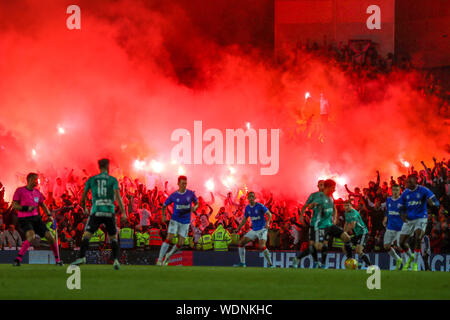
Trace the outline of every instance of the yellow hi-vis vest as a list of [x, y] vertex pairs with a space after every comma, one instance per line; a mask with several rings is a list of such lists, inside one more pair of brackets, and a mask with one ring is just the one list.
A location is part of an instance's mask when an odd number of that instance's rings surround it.
[[133, 229], [129, 228], [121, 228], [119, 232], [119, 239], [129, 239], [133, 240]]
[[171, 243], [174, 245], [176, 245], [178, 242], [178, 236], [179, 235], [175, 234], [172, 239]]
[[137, 247], [143, 247], [148, 245], [149, 243], [149, 234], [145, 232], [144, 233], [138, 232], [136, 234], [136, 243]]
[[228, 231], [224, 229], [220, 224], [219, 226], [214, 232], [212, 235], [212, 240], [215, 252], [216, 251], [228, 251], [228, 246], [231, 242], [232, 240], [230, 235]]
[[202, 245], [202, 250], [211, 250], [213, 246], [211, 237], [212, 238], [210, 234], [205, 234], [207, 235], [203, 235], [200, 240]]

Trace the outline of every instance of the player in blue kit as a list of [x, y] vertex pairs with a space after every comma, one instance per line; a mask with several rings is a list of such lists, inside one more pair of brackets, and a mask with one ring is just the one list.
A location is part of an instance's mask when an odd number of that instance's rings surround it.
[[[178, 182], [179, 190], [171, 194], [166, 200], [162, 208], [162, 219], [164, 223], [166, 222], [165, 211], [170, 204], [173, 204], [173, 213], [170, 220], [168, 228], [168, 236], [161, 246], [158, 260], [156, 264], [160, 266], [167, 266], [172, 255], [179, 250], [180, 250], [184, 243], [189, 230], [191, 219], [191, 213], [197, 209], [199, 204], [196, 196], [193, 191], [186, 189], [187, 184], [187, 180], [186, 176], [178, 176]], [[178, 236], [178, 243], [172, 247], [163, 260], [164, 256], [168, 250], [172, 239], [176, 233]], [[192, 202], [195, 205], [192, 207]]]
[[[248, 195], [249, 205], [246, 206], [243, 220], [238, 227], [237, 232], [244, 226], [250, 216], [252, 223], [252, 230], [245, 234], [243, 238], [240, 241], [238, 250], [239, 250], [240, 263], [233, 266], [238, 267], [246, 267], [245, 258], [245, 245], [249, 242], [258, 239], [258, 247], [263, 253], [268, 265], [272, 268], [274, 267], [271, 260], [269, 251], [266, 247], [267, 235], [268, 230], [271, 221], [272, 215], [268, 209], [263, 205], [255, 201], [255, 192], [249, 192]], [[266, 219], [266, 215], [269, 217]]]
[[[400, 240], [400, 232], [402, 228], [403, 222], [400, 213], [402, 206], [400, 200], [401, 190], [399, 185], [396, 184], [392, 186], [392, 197], [389, 197], [386, 202], [386, 215], [383, 221], [383, 225], [387, 228], [384, 235], [384, 248], [388, 253], [396, 262], [396, 266], [395, 270], [399, 270], [402, 264], [402, 259], [397, 253], [392, 246], [396, 242], [397, 246], [399, 246]], [[406, 255], [404, 252], [402, 255]]]
[[435, 195], [427, 188], [417, 184], [417, 175], [409, 175], [407, 179], [407, 187], [400, 197], [400, 202], [402, 205], [402, 212], [401, 216], [404, 222], [401, 230], [400, 239], [400, 244], [403, 250], [407, 251], [410, 250], [408, 243], [408, 239], [412, 236], [414, 236], [415, 242], [415, 253], [411, 255], [402, 270], [408, 270], [411, 261], [413, 261], [412, 268], [413, 271], [418, 271], [418, 260], [421, 253], [421, 244], [425, 231], [427, 223], [427, 203], [431, 206], [435, 206], [439, 207], [439, 202]]

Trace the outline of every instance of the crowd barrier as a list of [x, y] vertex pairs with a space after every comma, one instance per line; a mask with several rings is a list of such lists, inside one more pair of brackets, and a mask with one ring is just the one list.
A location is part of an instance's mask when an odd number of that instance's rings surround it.
[[[203, 251], [195, 251], [185, 250], [172, 256], [169, 265], [200, 266], [231, 266], [239, 262], [239, 256], [237, 250], [233, 250], [225, 252]], [[154, 265], [160, 250], [148, 250], [144, 251], [130, 250], [121, 250], [120, 260], [121, 264], [140, 265]], [[27, 264], [51, 264], [55, 263], [53, 253], [48, 250], [33, 250], [26, 253], [23, 259], [23, 263]], [[296, 251], [271, 251], [272, 261], [276, 267], [285, 268], [289, 268], [292, 264], [293, 259], [296, 255]], [[92, 264], [105, 264], [112, 263], [111, 258], [111, 250], [88, 250], [86, 254], [87, 263]], [[432, 254], [429, 259], [430, 267], [432, 271], [450, 271], [450, 254]], [[374, 264], [385, 270], [393, 270], [395, 267], [395, 262], [388, 254], [384, 253], [368, 253], [369, 257]], [[246, 251], [246, 263], [248, 267], [266, 267], [267, 263], [261, 251]], [[338, 252], [329, 252], [327, 256], [327, 264], [329, 269], [344, 269], [345, 254]], [[15, 250], [0, 251], [0, 263], [7, 264], [12, 263], [18, 252]], [[77, 250], [61, 250], [61, 257], [64, 263], [68, 264], [76, 260]], [[300, 268], [312, 268], [312, 256], [307, 256], [301, 261]], [[423, 258], [419, 257], [419, 270], [425, 270]]]

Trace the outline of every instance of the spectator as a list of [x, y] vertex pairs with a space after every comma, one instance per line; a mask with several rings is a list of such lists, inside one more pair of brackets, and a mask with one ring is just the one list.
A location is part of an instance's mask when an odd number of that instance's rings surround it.
[[149, 205], [146, 203], [142, 204], [143, 208], [138, 210], [139, 216], [140, 225], [142, 226], [142, 230], [145, 231], [147, 230], [150, 225], [151, 219], [151, 214], [149, 210]]
[[5, 230], [4, 234], [6, 239], [5, 240], [7, 247], [16, 249], [22, 246], [22, 239], [20, 235], [16, 229], [15, 231], [15, 226], [13, 225], [9, 225], [8, 230]]

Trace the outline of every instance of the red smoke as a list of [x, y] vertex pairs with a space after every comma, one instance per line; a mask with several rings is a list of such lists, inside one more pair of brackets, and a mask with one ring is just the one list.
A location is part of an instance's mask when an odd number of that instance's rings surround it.
[[[280, 167], [277, 176], [260, 176], [258, 166], [236, 166], [235, 182], [246, 183], [249, 189], [264, 188], [285, 196], [302, 197], [315, 189], [317, 177], [335, 174], [346, 178], [350, 187], [366, 185], [368, 180], [375, 178], [375, 170], [379, 169], [383, 180], [407, 171], [399, 161], [404, 159], [418, 168], [421, 159], [429, 163], [433, 157], [448, 157], [448, 129], [436, 115], [437, 101], [424, 99], [410, 84], [416, 75], [412, 73], [391, 75], [391, 81], [373, 81], [371, 93], [379, 98], [376, 103], [362, 105], [354, 95], [347, 76], [332, 64], [305, 55], [301, 56], [300, 68], [286, 70], [273, 64], [266, 51], [233, 43], [232, 37], [250, 38], [249, 33], [236, 34], [236, 28], [221, 31], [220, 26], [225, 22], [202, 18], [204, 29], [200, 28], [193, 11], [187, 11], [181, 6], [161, 1], [129, 1], [78, 1], [81, 11], [81, 30], [67, 30], [66, 25], [66, 8], [74, 1], [25, 1], [1, 2], [0, 8], [0, 179], [10, 190], [22, 182], [16, 177], [31, 171], [40, 171], [54, 176], [62, 174], [64, 168], [89, 169], [94, 172], [97, 158], [107, 157], [126, 174], [143, 177], [132, 168], [135, 160], [156, 160], [166, 164], [161, 176], [174, 182], [178, 167], [170, 164], [170, 151], [176, 143], [169, 140], [172, 130], [186, 127], [192, 134], [194, 120], [202, 120], [204, 129], [217, 128], [225, 134], [225, 129], [245, 128], [248, 121], [254, 129], [280, 129]], [[228, 166], [185, 165], [190, 186], [201, 194], [206, 192], [205, 182], [214, 176], [216, 189], [225, 192], [221, 179], [229, 176]], [[331, 122], [321, 142], [316, 134], [306, 138], [305, 121], [310, 114], [316, 114], [313, 126], [319, 126], [317, 103], [305, 104], [305, 92], [318, 101], [320, 92], [324, 92], [331, 105]], [[211, 30], [224, 32], [216, 42]]]

